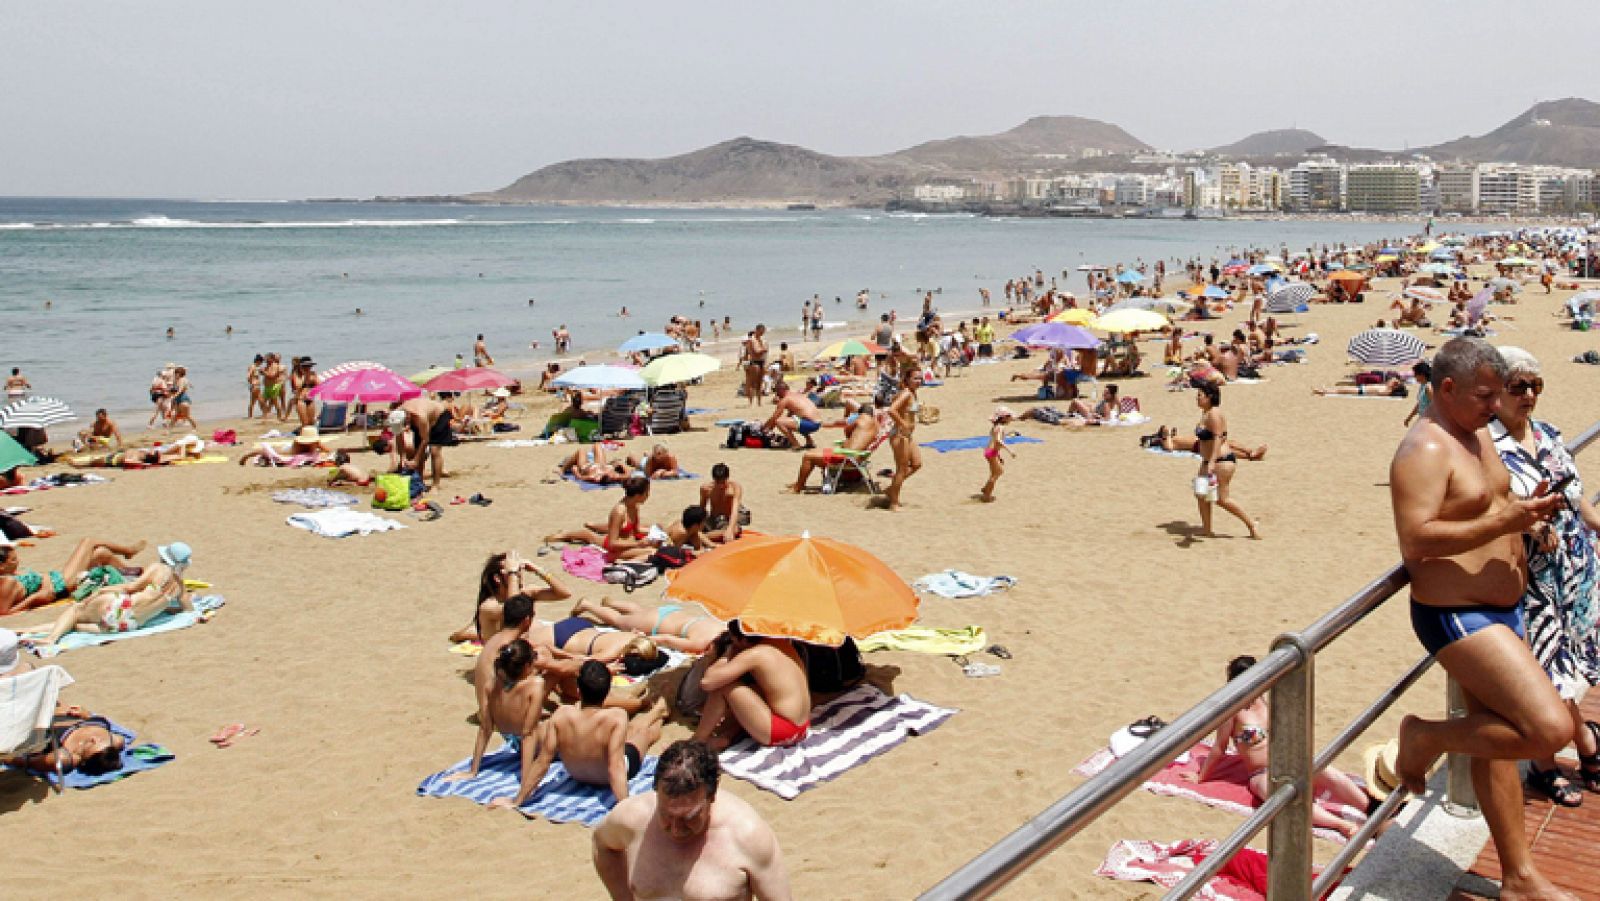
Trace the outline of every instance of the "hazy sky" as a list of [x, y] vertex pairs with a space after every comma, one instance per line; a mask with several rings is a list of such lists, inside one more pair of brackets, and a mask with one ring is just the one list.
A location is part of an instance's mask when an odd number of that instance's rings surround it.
[[1072, 114], [1107, 120], [1158, 147], [1178, 149], [1224, 144], [1250, 132], [1299, 125], [1338, 143], [1399, 149], [1488, 131], [1540, 100], [1600, 92], [1593, 68], [1594, 6], [1582, 3], [1429, 2], [1002, 2], [595, 2], [348, 0], [143, 0], [139, 2], [37, 0], [0, 4], [0, 194], [261, 198], [467, 192], [497, 188], [542, 165], [579, 156], [669, 156], [744, 133], [836, 154], [881, 154], [932, 138], [1002, 131], [1036, 114]]

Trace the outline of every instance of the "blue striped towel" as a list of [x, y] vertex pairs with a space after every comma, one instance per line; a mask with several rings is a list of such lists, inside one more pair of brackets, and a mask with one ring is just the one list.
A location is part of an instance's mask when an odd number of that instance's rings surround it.
[[[533, 795], [518, 811], [527, 816], [539, 815], [553, 822], [579, 822], [588, 827], [599, 825], [617, 801], [609, 788], [585, 784], [572, 778], [560, 761], [553, 763]], [[510, 745], [503, 745], [500, 749], [484, 757], [478, 776], [470, 780], [446, 781], [445, 777], [469, 769], [471, 760], [466, 758], [445, 771], [428, 776], [417, 788], [418, 795], [432, 797], [465, 797], [483, 806], [496, 798], [514, 796], [520, 785], [520, 752]], [[644, 758], [639, 772], [629, 784], [630, 795], [652, 790], [658, 757]]]
[[904, 694], [892, 698], [870, 684], [862, 685], [814, 709], [808, 736], [797, 745], [781, 748], [759, 746], [748, 738], [725, 750], [719, 759], [724, 771], [789, 800], [902, 743], [908, 736], [926, 734], [955, 714], [958, 710], [931, 705]]

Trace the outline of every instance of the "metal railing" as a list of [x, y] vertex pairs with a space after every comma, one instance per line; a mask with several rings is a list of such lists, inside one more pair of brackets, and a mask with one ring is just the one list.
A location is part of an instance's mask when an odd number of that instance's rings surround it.
[[[1269, 900], [1305, 901], [1322, 896], [1381, 825], [1396, 813], [1409, 793], [1402, 788], [1390, 793], [1368, 820], [1323, 869], [1319, 878], [1312, 879], [1312, 777], [1347, 749], [1429, 670], [1435, 660], [1425, 654], [1321, 750], [1314, 752], [1315, 656], [1410, 583], [1404, 567], [1396, 565], [1300, 632], [1282, 634], [1274, 642], [1270, 653], [1109, 766], [922, 894], [924, 901], [987, 898], [1082, 830], [1262, 694], [1270, 690], [1269, 794], [1244, 822], [1164, 897], [1183, 900], [1197, 891], [1262, 829], [1270, 826], [1268, 850]], [[1467, 778], [1465, 761], [1450, 758], [1450, 800], [1460, 807], [1474, 807]], [[1600, 437], [1600, 421], [1567, 444], [1574, 456]], [[1453, 684], [1447, 704], [1454, 716], [1460, 705]]]

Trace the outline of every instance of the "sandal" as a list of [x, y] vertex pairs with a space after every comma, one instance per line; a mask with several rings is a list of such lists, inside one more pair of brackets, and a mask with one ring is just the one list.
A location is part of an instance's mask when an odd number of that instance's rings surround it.
[[1570, 808], [1579, 807], [1582, 803], [1582, 793], [1565, 778], [1559, 767], [1546, 771], [1539, 768], [1530, 762], [1528, 771], [1527, 784], [1530, 788], [1545, 796], [1559, 806]]
[[[1591, 792], [1600, 793], [1600, 752], [1593, 755], [1578, 755], [1580, 766], [1576, 773], [1577, 777], [1583, 782], [1585, 788]], [[1600, 741], [1600, 724], [1586, 719], [1584, 726], [1599, 743]]]
[[1130, 724], [1128, 728], [1129, 734], [1139, 738], [1147, 738], [1167, 725], [1166, 721], [1154, 716], [1150, 716]]

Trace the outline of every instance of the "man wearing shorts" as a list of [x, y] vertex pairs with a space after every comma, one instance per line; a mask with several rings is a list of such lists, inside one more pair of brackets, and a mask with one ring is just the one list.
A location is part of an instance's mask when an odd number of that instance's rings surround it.
[[660, 737], [667, 709], [665, 699], [658, 699], [652, 707], [631, 720], [622, 708], [604, 706], [613, 676], [605, 664], [593, 659], [583, 662], [577, 677], [580, 705], [562, 705], [539, 726], [539, 753], [531, 766], [523, 770], [519, 792], [513, 797], [496, 798], [489, 806], [519, 808], [534, 796], [551, 763], [559, 758], [573, 779], [586, 784], [609, 787], [619, 802], [629, 796], [628, 782], [637, 775], [646, 752]]
[[425, 462], [432, 461], [431, 487], [436, 490], [444, 473], [443, 448], [458, 444], [451, 427], [452, 413], [447, 405], [423, 395], [404, 402], [390, 415], [389, 424], [393, 429], [403, 425], [411, 431], [413, 452], [408, 466], [419, 475], [423, 474]]
[[816, 448], [809, 450], [803, 455], [796, 481], [787, 490], [796, 494], [804, 491], [810, 474], [815, 468], [822, 467], [825, 471], [830, 467], [841, 464], [849, 455], [840, 451], [864, 451], [871, 447], [880, 432], [871, 404], [860, 407], [842, 422], [846, 438], [838, 450], [831, 448]]
[[804, 393], [792, 391], [785, 380], [779, 378], [774, 385], [775, 408], [772, 414], [762, 427], [764, 431], [775, 428], [786, 436], [791, 448], [801, 448], [800, 438], [804, 438], [804, 448], [815, 448], [811, 435], [822, 427], [820, 410]]
[[1468, 714], [1458, 719], [1426, 720], [1410, 715], [1401, 722], [1396, 773], [1412, 793], [1425, 793], [1427, 770], [1442, 753], [1470, 755], [1473, 785], [1502, 864], [1502, 899], [1570, 899], [1535, 870], [1524, 828], [1523, 795], [1517, 761], [1551, 756], [1571, 738], [1572, 724], [1555, 687], [1525, 643], [1520, 605], [1527, 577], [1523, 534], [1553, 514], [1562, 496], [1542, 491], [1524, 501], [1511, 492], [1509, 475], [1485, 429], [1496, 412], [1508, 368], [1496, 349], [1479, 338], [1457, 338], [1445, 344], [1434, 358], [1431, 379], [1434, 402], [1405, 436], [1390, 465], [1391, 497], [1401, 553], [1412, 583], [1411, 620], [1419, 640], [1463, 689]]

